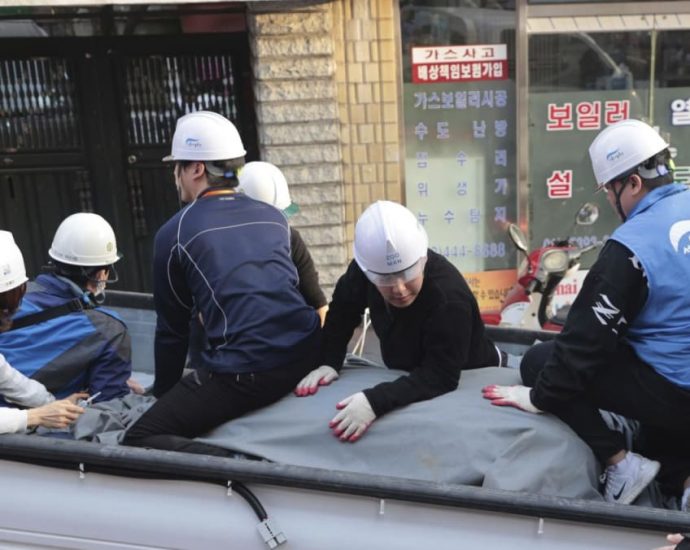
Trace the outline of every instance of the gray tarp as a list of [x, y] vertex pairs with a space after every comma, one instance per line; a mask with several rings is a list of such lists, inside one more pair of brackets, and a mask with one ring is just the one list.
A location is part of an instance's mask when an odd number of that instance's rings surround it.
[[[481, 397], [481, 388], [490, 383], [508, 384], [519, 383], [518, 370], [493, 368], [463, 372], [459, 389], [444, 396], [397, 410], [376, 421], [362, 439], [354, 444], [342, 443], [332, 436], [327, 424], [336, 413], [335, 404], [344, 397], [379, 382], [392, 380], [402, 373], [384, 368], [360, 365], [343, 368], [340, 379], [308, 398], [286, 397], [274, 405], [224, 424], [200, 440], [246, 454], [288, 464], [470, 485], [551, 495], [599, 500], [596, 461], [587, 446], [564, 424], [550, 415], [534, 415], [510, 408], [494, 407]], [[130, 395], [124, 398], [90, 406], [72, 429], [74, 437], [117, 445], [128, 427], [154, 402], [153, 398]], [[665, 499], [654, 485], [640, 497], [636, 504], [677, 509], [676, 499]], [[636, 423], [609, 413], [602, 413], [610, 427], [623, 432], [628, 440], [634, 438]]]
[[296, 465], [449, 483], [463, 484], [559, 496], [600, 500], [597, 464], [589, 448], [564, 424], [550, 415], [534, 415], [511, 408], [493, 406], [481, 396], [481, 388], [489, 383], [520, 384], [519, 373], [514, 369], [490, 368], [463, 372], [459, 389], [446, 395], [397, 410], [375, 421], [362, 439], [354, 444], [342, 443], [332, 435], [327, 423], [336, 413], [335, 404], [344, 397], [380, 382], [393, 380], [403, 373], [376, 367], [345, 367], [338, 380], [309, 397], [300, 398], [290, 395], [273, 405], [227, 423], [212, 431], [203, 441], [278, 462]]
[[[333, 436], [327, 422], [336, 414], [335, 404], [344, 397], [380, 382], [393, 380], [403, 373], [378, 367], [358, 366], [344, 368], [339, 379], [310, 397], [300, 398], [289, 395], [273, 405], [222, 425], [200, 440], [279, 463], [449, 483], [462, 484], [576, 498], [599, 499], [596, 462], [589, 448], [564, 424], [550, 415], [534, 415], [511, 408], [493, 406], [481, 397], [481, 388], [489, 383], [508, 384], [521, 383], [515, 369], [491, 368], [463, 372], [458, 390], [429, 401], [414, 404], [392, 412], [375, 421], [363, 438], [355, 444], [343, 443]], [[124, 430], [151, 404], [151, 398], [132, 395], [90, 407], [72, 429], [76, 439], [92, 439], [102, 443], [115, 444], [121, 440]]]
[[[601, 500], [598, 490], [598, 467], [590, 450], [567, 426], [551, 415], [534, 415], [511, 408], [493, 406], [481, 397], [481, 387], [490, 384], [519, 384], [520, 380], [518, 370], [493, 367], [463, 372], [459, 389], [448, 394], [396, 410], [375, 421], [363, 438], [355, 444], [343, 443], [333, 436], [327, 424], [336, 413], [335, 404], [346, 396], [381, 382], [390, 381], [405, 373], [379, 367], [358, 365], [344, 367], [339, 379], [310, 397], [300, 398], [289, 395], [273, 405], [222, 425], [200, 440], [239, 452], [287, 464], [456, 484], [462, 484], [558, 496]], [[151, 398], [132, 395], [90, 407], [73, 428], [74, 437], [113, 444], [120, 441], [126, 428], [138, 418], [152, 402]]]

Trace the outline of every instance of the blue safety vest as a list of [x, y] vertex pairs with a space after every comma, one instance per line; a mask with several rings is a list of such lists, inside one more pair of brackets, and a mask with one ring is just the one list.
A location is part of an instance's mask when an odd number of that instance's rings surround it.
[[690, 191], [682, 184], [670, 184], [652, 190], [639, 202], [628, 216], [628, 220], [615, 231], [611, 238], [621, 243], [633, 252], [644, 270], [648, 284], [648, 298], [641, 311], [630, 325], [627, 340], [640, 358], [673, 383], [690, 390]]

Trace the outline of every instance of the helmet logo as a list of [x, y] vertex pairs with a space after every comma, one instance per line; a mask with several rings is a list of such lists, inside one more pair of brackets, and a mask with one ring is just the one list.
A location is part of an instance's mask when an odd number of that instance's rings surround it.
[[202, 145], [200, 140], [196, 138], [186, 138], [185, 143], [185, 145], [191, 148], [197, 149], [201, 147], [201, 145]]
[[113, 248], [113, 243], [109, 241], [106, 245], [106, 251], [108, 252], [112, 252]]
[[398, 252], [393, 253], [395, 254], [387, 254], [386, 257], [386, 262], [387, 266], [393, 266], [398, 265], [402, 263], [402, 261]]
[[615, 149], [606, 155], [606, 159], [609, 161], [614, 161], [618, 159], [623, 156], [624, 153], [619, 149]]
[[402, 263], [402, 259], [400, 258], [400, 254], [395, 248], [393, 244], [390, 240], [387, 240], [386, 245], [387, 250], [386, 253], [386, 266], [393, 266], [398, 265]]
[[10, 264], [3, 264], [0, 268], [2, 271], [2, 275], [5, 276], [9, 275], [10, 274], [12, 270], [10, 266]]

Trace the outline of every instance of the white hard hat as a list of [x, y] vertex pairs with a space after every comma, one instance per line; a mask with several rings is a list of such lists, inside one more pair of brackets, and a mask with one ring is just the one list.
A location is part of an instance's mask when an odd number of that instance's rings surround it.
[[15, 242], [12, 233], [8, 231], [0, 230], [0, 292], [5, 292], [13, 289], [28, 281], [22, 254]]
[[239, 175], [239, 186], [238, 190], [243, 192], [251, 198], [267, 203], [281, 210], [289, 217], [300, 209], [291, 200], [287, 182], [281, 170], [271, 163], [259, 161], [252, 161], [243, 166]]
[[108, 222], [98, 214], [90, 213], [77, 213], [67, 217], [60, 225], [55, 233], [49, 253], [51, 258], [65, 264], [80, 266], [104, 266], [113, 264], [121, 258], [118, 254], [114, 231]]
[[401, 272], [417, 264], [420, 259], [427, 256], [428, 238], [425, 230], [411, 211], [397, 203], [389, 201], [377, 201], [368, 207], [359, 218], [355, 228], [354, 256], [356, 262], [369, 279], [376, 284], [376, 275], [382, 275]]
[[178, 119], [172, 142], [171, 154], [163, 158], [163, 162], [192, 161], [220, 161], [244, 157], [246, 153], [238, 131], [231, 121], [219, 114], [207, 111], [199, 111], [185, 115]]
[[600, 188], [605, 184], [634, 169], [652, 157], [670, 147], [653, 128], [640, 120], [628, 119], [612, 124], [599, 133], [590, 146], [589, 153], [597, 185]]

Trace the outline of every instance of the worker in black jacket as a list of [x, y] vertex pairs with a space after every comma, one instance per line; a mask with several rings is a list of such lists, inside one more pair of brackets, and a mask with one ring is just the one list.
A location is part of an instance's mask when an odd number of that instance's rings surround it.
[[[690, 370], [687, 363], [690, 350], [690, 295], [686, 289], [690, 274], [690, 192], [685, 185], [674, 183], [669, 147], [656, 130], [640, 120], [628, 119], [606, 127], [594, 140], [589, 151], [596, 182], [623, 223], [613, 233], [588, 274], [568, 316], [564, 329], [553, 341], [536, 345], [523, 356], [521, 371], [524, 386], [487, 386], [483, 395], [497, 405], [511, 406], [533, 413], [548, 411], [563, 420], [588, 444], [605, 469], [604, 500], [630, 505], [656, 477], [667, 493], [680, 497], [684, 510], [690, 508], [690, 435], [687, 419], [690, 414]], [[601, 417], [600, 408], [640, 422], [643, 439], [633, 453], [621, 432], [610, 429]]]
[[[269, 204], [280, 210], [288, 219], [300, 210], [298, 205], [292, 201], [289, 191], [287, 181], [282, 171], [276, 166], [268, 162], [260, 161], [252, 161], [243, 166], [239, 175], [239, 184], [238, 191], [242, 192], [252, 198]], [[326, 297], [319, 284], [319, 275], [307, 246], [298, 230], [291, 226], [290, 233], [291, 257], [297, 269], [299, 280], [299, 289], [306, 302], [317, 311], [323, 326], [328, 308], [328, 303]]]
[[400, 204], [380, 200], [370, 206], [361, 216], [355, 228], [354, 260], [337, 283], [324, 328], [321, 365], [302, 380], [294, 391], [299, 397], [314, 394], [320, 385], [328, 384], [337, 378], [345, 356], [347, 345], [365, 309], [369, 307], [373, 328], [380, 341], [382, 358], [387, 367], [410, 372], [394, 381], [383, 383], [348, 397], [337, 404], [340, 411], [329, 424], [340, 440], [353, 442], [359, 439], [375, 419], [397, 408], [416, 402], [430, 399], [457, 389], [461, 370], [500, 364], [501, 354], [486, 336], [476, 300], [461, 274], [443, 257], [429, 250], [426, 232], [411, 212]]

